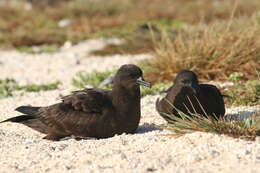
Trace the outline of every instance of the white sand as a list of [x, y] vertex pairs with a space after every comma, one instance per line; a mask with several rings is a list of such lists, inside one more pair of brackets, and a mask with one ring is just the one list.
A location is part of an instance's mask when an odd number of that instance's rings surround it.
[[[134, 172], [169, 172], [174, 173], [181, 172], [217, 172], [256, 173], [260, 172], [260, 136], [254, 141], [246, 141], [232, 138], [222, 135], [217, 135], [197, 132], [197, 133], [188, 134], [178, 138], [168, 137], [163, 135], [171, 133], [169, 131], [157, 129], [153, 124], [159, 125], [165, 122], [156, 112], [154, 106], [155, 101], [158, 96], [147, 96], [142, 99], [142, 117], [141, 122], [136, 134], [130, 135], [125, 134], [106, 139], [99, 140], [93, 139], [76, 141], [72, 139], [56, 142], [47, 141], [42, 139], [44, 135], [32, 130], [25, 126], [13, 123], [8, 123], [0, 124], [0, 173], [29, 172], [35, 173], [40, 172]], [[149, 55], [131, 56], [121, 56], [117, 55], [105, 58], [101, 57], [89, 57], [88, 51], [102, 48], [106, 42], [110, 42], [112, 40], [91, 40], [63, 50], [58, 53], [52, 54], [29, 55], [19, 53], [14, 51], [0, 52], [0, 73], [2, 79], [7, 77], [15, 78], [20, 84], [41, 83], [47, 83], [59, 80], [64, 83], [59, 90], [33, 93], [26, 93], [22, 96], [8, 97], [10, 98], [0, 99], [0, 108], [1, 110], [0, 121], [19, 114], [13, 110], [18, 106], [32, 104], [30, 105], [41, 106], [52, 104], [59, 101], [60, 95], [67, 94], [75, 88], [71, 84], [71, 80], [75, 73], [81, 70], [85, 70], [89, 71], [96, 70], [102, 71], [117, 66], [127, 63], [133, 63], [140, 59], [149, 57]], [[257, 108], [242, 107], [238, 108], [228, 109], [228, 113], [242, 111], [246, 111], [251, 112]]]

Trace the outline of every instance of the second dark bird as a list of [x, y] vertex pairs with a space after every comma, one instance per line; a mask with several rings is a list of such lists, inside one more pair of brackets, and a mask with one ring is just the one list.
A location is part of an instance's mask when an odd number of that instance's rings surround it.
[[215, 118], [223, 117], [225, 113], [225, 108], [222, 94], [219, 91], [216, 86], [208, 84], [199, 84], [196, 74], [194, 72], [187, 70], [183, 70], [179, 72], [174, 82], [174, 85], [168, 89], [166, 96], [160, 100], [161, 99], [157, 99], [156, 104], [156, 110], [163, 118], [167, 120], [169, 119], [164, 113], [168, 114], [172, 114], [176, 116], [181, 117], [180, 116], [175, 108], [179, 109], [179, 110], [188, 115], [192, 114], [197, 113], [203, 116], [212, 116]]
[[73, 94], [63, 97], [62, 102], [45, 107], [20, 106], [15, 110], [24, 114], [22, 115], [8, 119], [1, 122], [14, 122], [23, 124], [46, 135], [43, 139], [58, 140], [61, 138], [73, 135], [79, 137], [86, 137], [105, 138], [114, 136], [115, 134], [130, 133], [134, 133], [138, 126], [140, 119], [141, 112], [140, 107], [140, 85], [151, 87], [150, 83], [143, 80], [142, 72], [140, 68], [134, 65], [128, 64], [120, 67], [114, 79], [114, 86], [112, 90], [105, 90], [96, 88], [86, 89], [74, 92]]

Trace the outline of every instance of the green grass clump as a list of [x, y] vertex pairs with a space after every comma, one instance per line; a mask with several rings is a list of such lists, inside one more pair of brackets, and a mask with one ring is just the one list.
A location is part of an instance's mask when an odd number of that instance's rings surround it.
[[32, 92], [37, 92], [42, 91], [53, 90], [57, 89], [59, 84], [62, 84], [58, 81], [53, 83], [47, 84], [43, 84], [39, 85], [33, 84], [20, 86], [14, 79], [10, 79], [9, 78], [2, 80], [1, 78], [0, 81], [0, 98], [4, 98], [8, 97], [13, 96], [15, 91]]
[[233, 120], [227, 119], [225, 120], [221, 118], [217, 120], [211, 116], [205, 117], [197, 114], [193, 114], [193, 117], [189, 117], [191, 116], [185, 114], [180, 111], [178, 111], [181, 117], [177, 117], [171, 114], [164, 114], [170, 119], [166, 119], [167, 123], [166, 128], [172, 131], [173, 132], [172, 136], [178, 136], [198, 131], [203, 132], [208, 132], [216, 134], [222, 134], [230, 136], [235, 138], [239, 138], [249, 140], [254, 140], [256, 136], [260, 136], [260, 112], [255, 113], [253, 116], [247, 119], [237, 120]]

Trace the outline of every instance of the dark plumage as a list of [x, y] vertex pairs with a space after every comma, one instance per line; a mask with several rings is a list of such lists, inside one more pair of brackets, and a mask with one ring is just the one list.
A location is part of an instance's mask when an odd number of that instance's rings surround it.
[[[176, 110], [172, 105], [178, 109], [186, 114], [192, 115], [188, 113], [197, 113], [206, 117], [205, 112], [208, 116], [212, 116], [215, 118], [223, 117], [225, 113], [225, 108], [223, 99], [223, 95], [220, 92], [214, 85], [204, 84], [199, 84], [196, 74], [194, 72], [186, 70], [182, 70], [177, 76], [174, 82], [174, 85], [168, 89], [167, 93], [165, 98], [161, 99], [157, 99], [156, 104], [156, 108], [158, 112], [163, 118], [167, 120], [169, 118], [162, 113], [173, 114], [176, 116], [181, 117]], [[201, 105], [203, 108], [202, 110]]]
[[72, 135], [79, 137], [86, 137], [105, 138], [114, 136], [115, 134], [130, 133], [134, 133], [138, 126], [140, 119], [140, 84], [151, 87], [150, 83], [143, 80], [141, 69], [134, 65], [122, 65], [116, 75], [114, 81], [114, 86], [112, 90], [105, 90], [96, 88], [86, 89], [74, 92], [73, 94], [63, 97], [62, 102], [45, 107], [40, 107], [22, 106], [15, 109], [24, 114], [1, 122], [14, 122], [23, 124], [31, 128], [47, 135], [43, 139], [58, 140], [61, 138]]

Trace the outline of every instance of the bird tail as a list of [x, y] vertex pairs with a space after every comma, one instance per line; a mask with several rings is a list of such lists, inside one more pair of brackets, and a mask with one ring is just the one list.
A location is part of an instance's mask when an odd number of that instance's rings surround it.
[[42, 107], [38, 107], [26, 106], [21, 106], [15, 109], [15, 110], [24, 114], [29, 115], [37, 114], [38, 110]]
[[41, 122], [37, 116], [37, 113], [40, 107], [22, 106], [19, 107], [15, 109], [15, 110], [19, 112], [23, 113], [26, 115], [22, 115], [10, 118], [0, 122], [0, 123], [9, 122], [20, 123], [25, 125], [33, 129], [42, 133], [43, 133], [47, 134], [49, 130], [48, 126], [42, 122]]
[[0, 122], [0, 123], [9, 122], [22, 123], [31, 119], [34, 119], [36, 117], [32, 115], [20, 115], [22, 116], [18, 116], [10, 118]]

